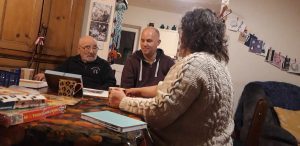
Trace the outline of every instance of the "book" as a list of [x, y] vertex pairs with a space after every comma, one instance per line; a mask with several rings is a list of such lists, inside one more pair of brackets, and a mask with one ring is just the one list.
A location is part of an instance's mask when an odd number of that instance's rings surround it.
[[35, 107], [42, 106], [46, 105], [45, 100], [46, 102], [46, 98], [42, 95], [28, 94], [30, 95], [15, 95], [12, 94], [8, 95], [0, 95], [0, 110], [7, 109], [13, 109], [24, 108]]
[[[82, 76], [77, 74], [68, 73], [56, 71], [50, 70], [46, 70], [45, 73], [45, 78], [48, 85], [48, 88], [52, 90], [54, 92], [58, 92], [59, 86], [59, 80], [63, 79], [66, 80], [76, 81], [78, 83], [82, 83]], [[82, 89], [73, 96], [79, 97], [82, 96]]]
[[83, 88], [83, 94], [84, 96], [88, 96], [101, 97], [108, 98], [108, 91], [104, 90], [93, 89], [89, 88]]
[[30, 80], [26, 79], [25, 79], [20, 79], [19, 84], [19, 86], [31, 88], [37, 89], [45, 87], [49, 86], [47, 84], [47, 82], [43, 81]]
[[54, 106], [50, 106], [38, 107], [26, 109], [5, 110], [0, 110], [0, 125], [7, 127], [18, 124], [29, 122], [42, 119], [47, 117], [52, 116], [59, 114], [64, 113], [65, 109], [66, 109], [66, 105], [58, 105]]
[[81, 99], [79, 98], [70, 97], [66, 96], [60, 96], [47, 94], [43, 94], [47, 99], [46, 103], [48, 104], [46, 105], [75, 105], [81, 101]]
[[91, 112], [81, 113], [81, 118], [95, 124], [98, 124], [114, 131], [122, 133], [147, 128], [147, 123], [146, 123], [142, 121], [131, 118], [120, 114], [108, 111], [100, 111], [98, 112]]
[[0, 95], [24, 95], [35, 94], [39, 94], [40, 92], [36, 90], [23, 87], [14, 85], [10, 86], [9, 88], [5, 87], [1, 87], [0, 85]]

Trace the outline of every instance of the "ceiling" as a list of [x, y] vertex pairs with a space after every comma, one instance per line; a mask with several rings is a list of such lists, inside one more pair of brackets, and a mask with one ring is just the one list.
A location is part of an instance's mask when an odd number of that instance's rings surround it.
[[182, 14], [189, 10], [191, 10], [194, 8], [198, 7], [205, 8], [209, 8], [216, 12], [219, 12], [221, 8], [221, 6], [222, 0], [128, 0], [129, 5], [151, 9], [159, 10], [164, 11], [175, 13], [179, 13]]

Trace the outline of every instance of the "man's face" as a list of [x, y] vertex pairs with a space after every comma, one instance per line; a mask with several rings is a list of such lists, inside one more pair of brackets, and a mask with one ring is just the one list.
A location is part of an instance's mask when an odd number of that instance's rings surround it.
[[97, 56], [98, 48], [95, 40], [91, 37], [85, 37], [81, 38], [79, 42], [78, 51], [81, 57], [81, 60], [84, 62], [91, 62], [95, 60], [96, 60]]
[[142, 32], [141, 41], [141, 50], [145, 57], [146, 56], [150, 57], [152, 56], [156, 53], [157, 47], [160, 43], [160, 40], [158, 35], [155, 31], [154, 29], [150, 29], [148, 28], [147, 30], [147, 28]]

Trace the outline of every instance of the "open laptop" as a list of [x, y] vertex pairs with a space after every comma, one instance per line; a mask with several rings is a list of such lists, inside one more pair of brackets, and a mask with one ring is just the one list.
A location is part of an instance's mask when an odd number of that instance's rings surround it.
[[[45, 78], [48, 85], [48, 89], [49, 89], [53, 92], [58, 93], [59, 85], [59, 81], [60, 79], [71, 80], [76, 81], [78, 83], [82, 83], [82, 76], [77, 74], [68, 73], [56, 71], [50, 70], [46, 70], [45, 73]], [[81, 90], [77, 92], [74, 96], [75, 97], [82, 97], [83, 93], [82, 88], [81, 86]]]

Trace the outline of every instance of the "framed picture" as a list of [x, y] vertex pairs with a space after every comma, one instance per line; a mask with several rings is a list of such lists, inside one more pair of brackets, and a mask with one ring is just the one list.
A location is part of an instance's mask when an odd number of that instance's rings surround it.
[[98, 41], [106, 42], [107, 41], [108, 33], [109, 21], [112, 14], [112, 5], [107, 4], [109, 3], [104, 3], [100, 1], [92, 1], [91, 4], [91, 11], [89, 19], [88, 18], [89, 24], [89, 29], [88, 31], [89, 35], [93, 37]]

